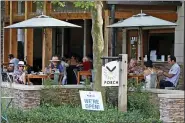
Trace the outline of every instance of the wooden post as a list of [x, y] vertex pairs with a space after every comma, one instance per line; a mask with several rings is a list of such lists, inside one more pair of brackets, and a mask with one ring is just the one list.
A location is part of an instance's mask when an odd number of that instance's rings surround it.
[[[17, 57], [17, 43], [18, 45], [17, 40], [17, 29], [10, 29], [10, 39], [9, 43], [10, 41], [9, 46], [10, 44], [9, 49], [9, 53], [15, 54], [14, 55], [14, 57]], [[17, 5], [18, 1], [10, 1], [10, 25], [13, 24], [13, 17], [16, 13], [17, 14], [18, 9], [17, 11]]]
[[5, 1], [5, 17], [8, 17], [10, 15], [10, 11], [9, 7], [10, 5], [10, 1]]
[[[9, 41], [10, 37], [9, 34], [10, 36], [10, 30], [8, 29], [4, 29], [4, 41], [3, 46], [4, 44], [3, 48], [4, 46], [3, 51], [4, 49], [3, 53], [4, 59], [3, 57], [3, 62], [8, 62], [9, 46], [10, 46], [9, 42], [10, 44], [10, 39]], [[6, 23], [5, 26], [8, 26]]]
[[120, 80], [118, 92], [118, 110], [123, 112], [127, 112], [127, 61], [128, 57], [127, 54], [121, 54], [122, 58], [122, 62], [120, 62], [120, 69], [121, 67], [120, 76]]
[[[10, 38], [9, 40], [10, 36], [9, 37], [10, 33], [10, 29], [4, 29], [4, 36], [3, 51], [3, 62], [8, 62], [9, 47], [10, 45]], [[10, 13], [10, 8], [9, 10], [10, 5], [10, 1], [5, 1], [5, 20], [6, 22], [6, 17], [9, 17]], [[4, 21], [6, 27], [7, 26], [10, 24], [6, 24]]]
[[[33, 29], [25, 29], [25, 34], [24, 49], [24, 56], [26, 59], [27, 64], [30, 64], [28, 65], [33, 66]], [[29, 17], [28, 19], [29, 15], [32, 11], [32, 1], [25, 1], [25, 20], [29, 19]]]

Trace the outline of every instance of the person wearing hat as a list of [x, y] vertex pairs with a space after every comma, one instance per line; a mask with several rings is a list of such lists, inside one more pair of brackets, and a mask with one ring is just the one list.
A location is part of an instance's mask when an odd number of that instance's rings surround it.
[[18, 63], [18, 67], [16, 71], [14, 72], [15, 82], [19, 84], [26, 84], [26, 81], [24, 68], [25, 66], [24, 61], [19, 61]]
[[[61, 82], [63, 75], [64, 71], [63, 67], [60, 63], [59, 57], [56, 55], [54, 55], [50, 61], [49, 68], [49, 72], [52, 73], [59, 72], [60, 74], [59, 73], [60, 79], [59, 77], [59, 82]], [[52, 76], [51, 78], [53, 78]]]

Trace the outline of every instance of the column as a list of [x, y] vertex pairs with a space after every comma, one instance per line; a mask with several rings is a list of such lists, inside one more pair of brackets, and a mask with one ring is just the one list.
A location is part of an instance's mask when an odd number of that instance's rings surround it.
[[[3, 58], [4, 56], [3, 61], [4, 62], [8, 62], [9, 47], [10, 45], [10, 29], [4, 29], [4, 36], [3, 51]], [[10, 5], [10, 1], [5, 1], [5, 20], [7, 16], [8, 17], [10, 15], [10, 11], [9, 7]], [[10, 24], [5, 24], [5, 26], [8, 26]]]
[[177, 22], [176, 22], [178, 26], [175, 28], [175, 35], [174, 50], [174, 55], [176, 56], [177, 60], [177, 62], [182, 63], [183, 63], [184, 59], [184, 2], [182, 2], [183, 4], [182, 6], [178, 6], [177, 8], [178, 18]]
[[[15, 58], [16, 56], [17, 58], [17, 29], [10, 29], [10, 38], [9, 43], [10, 41], [9, 46], [9, 53], [13, 54]], [[17, 14], [18, 9], [17, 6], [18, 4], [17, 3], [19, 2], [15, 1], [10, 1], [10, 25], [13, 24], [13, 18], [14, 20], [13, 16]]]
[[[33, 66], [33, 29], [25, 29], [25, 34], [24, 38], [25, 36], [24, 45], [24, 56], [25, 60], [27, 63], [28, 64], [31, 66]], [[32, 11], [32, 1], [25, 1], [25, 19], [26, 21], [29, 17], [29, 15]]]
[[122, 54], [127, 54], [126, 50], [127, 44], [126, 45], [127, 40], [126, 33], [126, 29], [122, 29], [122, 38], [123, 36], [122, 41]]

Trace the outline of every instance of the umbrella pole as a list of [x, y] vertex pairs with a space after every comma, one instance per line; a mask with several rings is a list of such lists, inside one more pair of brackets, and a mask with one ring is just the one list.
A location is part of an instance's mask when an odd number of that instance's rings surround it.
[[45, 50], [46, 40], [46, 31], [44, 27], [43, 29], [43, 36], [42, 49], [42, 72], [44, 72], [45, 67], [45, 63], [46, 55], [45, 57], [46, 53], [45, 55], [46, 49]]
[[64, 57], [64, 28], [62, 28], [62, 55], [60, 56]]
[[141, 63], [142, 67], [144, 65], [143, 52], [143, 36], [142, 29], [143, 28], [139, 27], [139, 36], [140, 40], [139, 38], [140, 42], [140, 51]]

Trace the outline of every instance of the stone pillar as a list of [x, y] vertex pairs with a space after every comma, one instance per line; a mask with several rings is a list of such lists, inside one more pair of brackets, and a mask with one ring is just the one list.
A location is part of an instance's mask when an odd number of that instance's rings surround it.
[[179, 63], [183, 63], [184, 55], [184, 3], [182, 2], [183, 3], [182, 6], [179, 6], [177, 7], [178, 19], [176, 23], [179, 25], [175, 28], [175, 35], [174, 50], [174, 55], [176, 56], [178, 64]]
[[173, 122], [182, 123], [184, 122], [184, 94], [158, 94], [158, 96], [160, 100], [160, 120], [162, 120], [162, 122], [167, 123], [175, 123]]
[[126, 54], [126, 49], [127, 45], [126, 47], [127, 43], [126, 45], [127, 40], [125, 39], [127, 39], [126, 34], [126, 29], [123, 29], [122, 32], [122, 38], [123, 36], [122, 41], [122, 54]]

